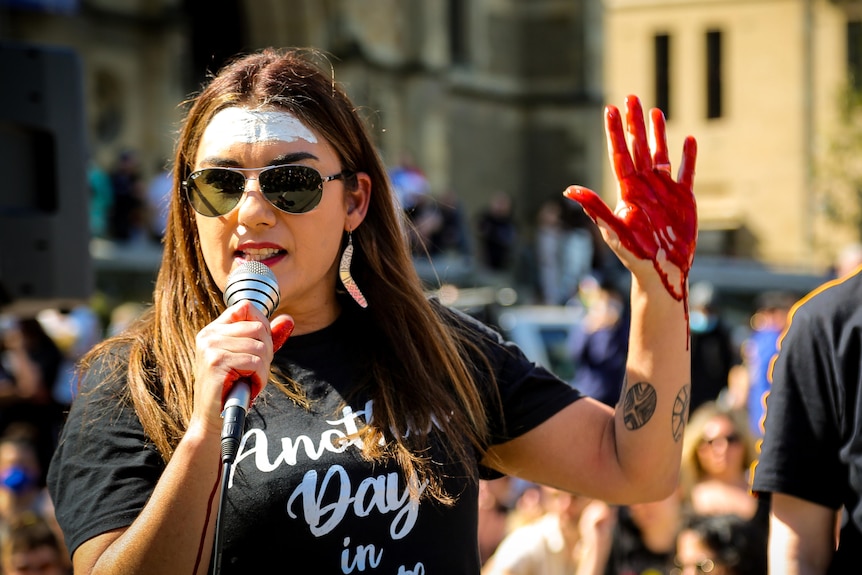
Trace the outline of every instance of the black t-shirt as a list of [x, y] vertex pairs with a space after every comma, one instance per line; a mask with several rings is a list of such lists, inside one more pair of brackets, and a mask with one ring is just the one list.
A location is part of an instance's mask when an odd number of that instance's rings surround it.
[[[273, 386], [268, 386], [255, 401], [246, 419], [246, 430], [232, 471], [222, 522], [222, 573], [271, 573], [276, 565], [292, 571], [301, 561], [313, 564], [315, 573], [444, 574], [479, 574], [477, 535], [477, 487], [450, 456], [442, 437], [431, 456], [444, 466], [446, 492], [459, 496], [456, 504], [447, 507], [424, 497], [418, 505], [408, 497], [409, 486], [402, 472], [392, 464], [372, 464], [362, 459], [358, 445], [338, 443], [371, 416], [372, 404], [359, 398], [342, 404], [357, 376], [354, 334], [362, 332], [345, 324], [351, 320], [343, 318], [319, 332], [290, 338], [275, 357], [302, 386], [312, 401], [310, 411], [297, 405]], [[49, 471], [49, 486], [70, 551], [91, 537], [112, 529], [129, 526], [141, 511], [165, 466], [147, 438], [133, 409], [117, 400], [123, 382], [92, 392], [95, 382], [87, 380], [72, 409]], [[500, 391], [505, 422], [491, 416], [494, 442], [501, 442], [528, 431], [580, 397], [579, 393], [544, 369], [529, 362], [522, 353], [495, 334], [464, 316], [490, 357]]]
[[848, 513], [841, 530], [840, 543], [829, 570], [831, 574], [858, 572], [862, 559], [862, 506], [859, 501], [862, 490], [862, 397], [862, 276], [857, 274], [843, 281], [828, 285], [806, 298], [792, 315], [773, 368], [773, 383], [766, 401], [765, 434], [753, 479], [753, 490], [763, 493], [776, 492], [786, 494], [837, 510], [845, 507]]

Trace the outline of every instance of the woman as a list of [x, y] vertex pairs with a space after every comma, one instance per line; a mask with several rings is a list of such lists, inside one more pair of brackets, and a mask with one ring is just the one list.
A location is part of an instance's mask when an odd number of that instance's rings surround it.
[[[694, 140], [686, 143], [679, 184], [671, 178], [662, 116], [653, 113], [655, 150], [649, 150], [640, 104], [631, 97], [628, 113], [636, 144], [632, 161], [618, 111], [609, 108], [607, 122], [622, 190], [618, 217], [591, 191], [571, 186], [566, 193], [588, 206], [633, 274], [633, 332], [627, 384], [617, 412], [585, 397], [523, 356], [494, 332], [426, 297], [413, 267], [403, 223], [383, 165], [352, 102], [308, 51], [264, 51], [239, 59], [221, 71], [193, 102], [179, 138], [163, 258], [151, 309], [137, 326], [98, 347], [86, 358], [81, 389], [50, 470], [50, 486], [78, 575], [101, 573], [204, 573], [215, 534], [223, 396], [239, 377], [250, 381], [256, 396], [230, 477], [223, 514], [224, 546], [218, 564], [225, 573], [271, 572], [273, 566], [311, 562], [316, 573], [479, 573], [476, 531], [478, 477], [507, 474], [612, 501], [648, 500], [665, 496], [676, 483], [689, 376], [685, 287], [693, 253], [696, 218], [691, 190], [695, 155]], [[222, 295], [230, 272], [245, 260], [260, 260], [276, 275], [281, 297], [271, 322], [247, 301], [225, 307]], [[665, 222], [669, 229], [649, 232], [650, 221]]]
[[743, 413], [724, 409], [715, 402], [707, 402], [694, 411], [685, 434], [682, 463], [683, 481], [687, 506], [695, 513], [707, 515], [733, 513], [747, 520], [754, 519], [761, 501], [751, 495], [749, 485], [749, 469], [756, 456], [755, 447]]

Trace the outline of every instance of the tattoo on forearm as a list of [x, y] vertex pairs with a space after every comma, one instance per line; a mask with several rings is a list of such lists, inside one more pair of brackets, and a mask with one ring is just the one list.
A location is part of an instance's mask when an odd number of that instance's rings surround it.
[[638, 429], [647, 423], [651, 418], [655, 412], [657, 400], [657, 396], [655, 388], [649, 382], [638, 382], [627, 389], [623, 402], [623, 412], [624, 422], [627, 429], [634, 430]]
[[682, 438], [688, 417], [688, 413], [690, 404], [690, 384], [684, 384], [675, 399], [672, 416], [672, 433], [675, 442], [679, 442]]

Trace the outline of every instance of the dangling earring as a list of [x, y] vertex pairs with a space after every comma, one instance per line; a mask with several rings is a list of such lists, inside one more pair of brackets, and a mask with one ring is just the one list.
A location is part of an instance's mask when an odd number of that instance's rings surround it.
[[365, 308], [369, 305], [364, 296], [355, 282], [350, 272], [351, 263], [354, 249], [352, 241], [352, 232], [348, 230], [348, 242], [343, 252], [340, 262], [339, 272], [341, 281], [349, 294], [360, 307]]

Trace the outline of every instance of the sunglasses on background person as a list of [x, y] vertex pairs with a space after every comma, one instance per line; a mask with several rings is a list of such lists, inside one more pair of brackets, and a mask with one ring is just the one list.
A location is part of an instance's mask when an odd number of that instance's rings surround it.
[[742, 439], [738, 433], [732, 433], [731, 434], [719, 436], [711, 438], [704, 438], [701, 445], [707, 445], [713, 448], [728, 447], [732, 445], [736, 445], [741, 444]]
[[[272, 205], [281, 211], [292, 214], [306, 213], [314, 209], [320, 202], [323, 192], [323, 184], [329, 181], [349, 177], [352, 173], [345, 171], [324, 177], [316, 170], [308, 166], [291, 164], [254, 168], [215, 167], [202, 169], [194, 172], [182, 183], [193, 209], [204, 216], [213, 217], [227, 214], [238, 205], [245, 192], [247, 180], [257, 180], [263, 195]], [[245, 172], [258, 172], [256, 177], [247, 176]]]

